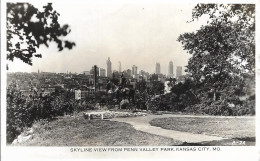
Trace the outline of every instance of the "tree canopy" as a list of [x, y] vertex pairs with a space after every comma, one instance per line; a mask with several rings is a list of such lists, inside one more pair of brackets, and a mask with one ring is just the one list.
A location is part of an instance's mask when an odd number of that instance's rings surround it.
[[207, 82], [213, 83], [218, 82], [225, 82], [233, 78], [239, 77], [244, 73], [254, 74], [255, 68], [255, 6], [251, 4], [198, 4], [193, 10], [192, 15], [193, 21], [199, 18], [203, 15], [209, 15], [209, 20], [206, 25], [201, 27], [197, 32], [185, 33], [179, 36], [178, 40], [183, 44], [184, 50], [187, 50], [192, 56], [188, 62], [187, 71], [190, 72], [195, 80], [200, 81], [202, 77]]
[[57, 46], [60, 52], [65, 48], [72, 49], [75, 43], [64, 39], [71, 31], [68, 24], [62, 26], [59, 24], [58, 19], [60, 15], [57, 11], [54, 10], [51, 3], [49, 3], [45, 6], [43, 6], [43, 11], [41, 11], [32, 5], [28, 3], [7, 3], [7, 60], [13, 61], [15, 57], [16, 58], [21, 60], [25, 63], [32, 65], [32, 58], [35, 57], [41, 58], [42, 54], [37, 52], [37, 48], [43, 44], [47, 47], [49, 46], [49, 43], [53, 41], [57, 43]]

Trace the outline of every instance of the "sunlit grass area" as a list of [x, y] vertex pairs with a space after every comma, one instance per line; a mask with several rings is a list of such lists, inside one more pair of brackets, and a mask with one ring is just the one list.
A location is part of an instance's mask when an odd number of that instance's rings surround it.
[[124, 123], [106, 120], [88, 120], [86, 119], [80, 114], [76, 116], [68, 116], [60, 117], [55, 120], [49, 122], [43, 121], [33, 124], [34, 134], [33, 139], [29, 140], [26, 142], [19, 145], [26, 146], [149, 146], [157, 146], [178, 145], [183, 142], [178, 141], [168, 138], [147, 133], [135, 130], [131, 125]]
[[159, 118], [151, 120], [150, 123], [151, 125], [161, 127], [165, 129], [169, 129], [179, 131], [194, 133], [198, 134], [202, 134], [218, 136], [228, 138], [238, 138], [255, 137], [255, 121], [254, 117], [250, 118], [217, 118], [211, 117], [213, 118], [198, 118], [178, 117], [172, 117], [168, 118]]
[[255, 117], [249, 118], [205, 118], [171, 117], [169, 118], [157, 118], [150, 121], [150, 124], [153, 126], [161, 127], [161, 128], [173, 130], [198, 134], [201, 134], [217, 136], [227, 138], [222, 140], [205, 142], [195, 143], [184, 143], [180, 146], [255, 146]]

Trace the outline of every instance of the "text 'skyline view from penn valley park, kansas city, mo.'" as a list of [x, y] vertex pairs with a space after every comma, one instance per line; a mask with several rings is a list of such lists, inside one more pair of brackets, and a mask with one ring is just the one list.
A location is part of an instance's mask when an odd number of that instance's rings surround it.
[[93, 147], [108, 146], [250, 146], [256, 146], [255, 113], [255, 85], [255, 4], [188, 3], [160, 2], [147, 3], [143, 2], [134, 3], [128, 2], [106, 3], [55, 2], [49, 3], [32, 1], [27, 3], [8, 2], [1, 5], [6, 5], [6, 47], [2, 54], [7, 53], [2, 58], [6, 59], [6, 107], [0, 109], [6, 113], [5, 125], [6, 133], [5, 141], [7, 147], [36, 146], [40, 147], [79, 146]]

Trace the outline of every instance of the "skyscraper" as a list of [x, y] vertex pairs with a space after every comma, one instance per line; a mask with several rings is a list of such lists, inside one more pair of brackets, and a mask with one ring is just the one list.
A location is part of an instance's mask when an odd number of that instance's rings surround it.
[[96, 76], [99, 76], [99, 67], [98, 67], [96, 65], [92, 66], [92, 68], [90, 70], [90, 74], [94, 75], [95, 73], [95, 67], [96, 69]]
[[99, 76], [104, 77], [105, 77], [106, 70], [102, 68], [99, 68]]
[[127, 76], [127, 77], [131, 77], [132, 75], [132, 71], [129, 69], [126, 70]]
[[108, 59], [106, 63], [107, 63], [107, 77], [112, 77], [112, 64], [110, 60], [110, 57], [108, 57]]
[[174, 72], [173, 66], [173, 62], [171, 61], [169, 62], [168, 71], [168, 77], [171, 77], [171, 79], [174, 75], [173, 70]]
[[182, 66], [177, 66], [176, 73], [176, 78], [177, 78], [182, 75]]
[[154, 73], [158, 74], [161, 74], [160, 69], [160, 63], [156, 63], [156, 72]]
[[137, 66], [133, 65], [132, 68], [132, 75], [137, 75]]
[[118, 64], [119, 62], [118, 66], [119, 64], [119, 70], [118, 70], [120, 74], [122, 71], [121, 66], [121, 62], [119, 60]]
[[97, 66], [95, 64], [94, 67], [94, 90], [96, 91], [97, 84], [98, 80], [98, 77], [97, 77], [99, 74], [99, 70]]

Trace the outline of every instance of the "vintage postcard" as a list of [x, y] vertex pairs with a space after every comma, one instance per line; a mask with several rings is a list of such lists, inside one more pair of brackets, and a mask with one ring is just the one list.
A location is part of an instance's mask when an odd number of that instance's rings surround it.
[[208, 160], [260, 160], [257, 138], [259, 110], [255, 107], [259, 106], [259, 34], [257, 30], [259, 23], [259, 1], [172, 1], [168, 0], [138, 1], [123, 0], [119, 1], [88, 0], [66, 1], [57, 0], [43, 1], [30, 0], [21, 1], [3, 0], [1, 4], [1, 159], [5, 161], [14, 160], [32, 160], [123, 159]]

